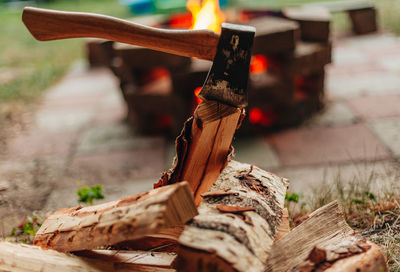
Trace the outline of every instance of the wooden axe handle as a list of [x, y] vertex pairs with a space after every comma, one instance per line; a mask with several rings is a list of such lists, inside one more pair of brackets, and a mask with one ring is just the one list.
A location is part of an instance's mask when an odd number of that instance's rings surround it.
[[23, 11], [22, 19], [24, 23], [34, 37], [38, 40], [43, 41], [63, 39], [88, 37], [99, 38], [135, 45], [141, 46], [160, 51], [184, 56], [195, 57], [212, 61], [215, 55], [219, 37], [219, 35], [209, 30], [169, 30], [150, 27], [108, 16], [90, 13], [67, 12], [27, 7]]

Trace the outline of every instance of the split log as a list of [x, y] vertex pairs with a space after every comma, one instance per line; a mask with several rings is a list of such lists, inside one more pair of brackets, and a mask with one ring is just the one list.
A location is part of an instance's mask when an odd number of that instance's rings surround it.
[[53, 250], [42, 250], [41, 247], [3, 242], [0, 245], [0, 271], [27, 272], [52, 272], [56, 271], [63, 272], [134, 272], [172, 272], [177, 271], [173, 268], [176, 257], [176, 254], [170, 253], [156, 253], [140, 251], [119, 251], [101, 250], [90, 252], [80, 252], [86, 257], [79, 257], [71, 254], [58, 252]]
[[128, 197], [115, 201], [99, 205], [84, 208], [80, 207], [59, 210], [47, 218], [35, 236], [34, 244], [46, 248], [51, 248], [62, 252], [94, 249], [100, 246], [112, 245], [124, 241], [137, 239], [149, 235], [158, 233], [161, 229], [183, 224], [196, 215], [197, 211], [193, 201], [193, 196], [186, 181], [174, 185], [156, 189], [151, 191]]
[[288, 209], [284, 207], [283, 211], [280, 225], [279, 226], [277, 229], [277, 233], [275, 238], [275, 242], [279, 240], [289, 233], [290, 231], [290, 226]]
[[294, 54], [290, 56], [286, 56], [270, 57], [269, 60], [271, 63], [271, 69], [286, 78], [291, 78], [294, 76], [305, 76], [323, 72], [324, 70], [324, 66], [330, 63], [331, 61], [332, 44], [330, 43], [325, 44], [312, 42], [298, 42]]
[[299, 23], [300, 27], [301, 39], [305, 41], [323, 42], [325, 43], [329, 41], [330, 29], [330, 25], [331, 15], [329, 11], [323, 7], [304, 7], [296, 8], [290, 7], [292, 8], [284, 8], [282, 11], [283, 15], [287, 18], [295, 21]]
[[351, 20], [354, 33], [359, 34], [365, 34], [377, 31], [378, 29], [376, 16], [376, 12], [375, 8], [363, 8], [365, 9], [353, 10], [349, 11], [349, 16]]
[[164, 175], [155, 187], [161, 186], [182, 181], [188, 181], [190, 187], [194, 193], [196, 205], [199, 205], [202, 199], [201, 194], [207, 191], [216, 181], [222, 170], [225, 166], [229, 155], [231, 151], [231, 145], [234, 134], [239, 125], [242, 114], [240, 109], [214, 101], [206, 101], [199, 104], [194, 113], [194, 116], [185, 123], [184, 128], [180, 136], [178, 136], [176, 145], [177, 151], [177, 155], [174, 168]]
[[[343, 213], [337, 201], [335, 201], [309, 214], [307, 219], [272, 246], [267, 260], [266, 271], [280, 272], [293, 271], [299, 271], [303, 272], [310, 271], [386, 271], [386, 265], [384, 256], [379, 248], [361, 238], [357, 238], [353, 230], [349, 227], [345, 221]], [[383, 270], [369, 270], [369, 267], [378, 267]], [[364, 260], [360, 264], [354, 260]], [[353, 268], [348, 270], [344, 268]]]
[[266, 55], [277, 54], [290, 53], [295, 49], [297, 40], [300, 36], [298, 23], [293, 21], [281, 18], [270, 16], [264, 16], [248, 21], [246, 24], [256, 27], [257, 31], [255, 36], [254, 43], [252, 50], [253, 55], [260, 54]]
[[230, 161], [209, 191], [203, 194], [204, 199], [199, 208], [199, 214], [187, 224], [184, 231], [179, 239], [180, 247], [178, 256], [178, 271], [262, 271], [271, 246], [275, 239], [278, 226], [280, 225], [286, 190], [288, 181], [251, 165]]

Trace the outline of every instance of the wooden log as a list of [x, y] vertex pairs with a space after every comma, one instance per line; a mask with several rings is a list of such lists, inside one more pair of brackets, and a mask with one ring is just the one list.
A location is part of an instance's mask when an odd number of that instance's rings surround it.
[[266, 16], [258, 18], [246, 22], [246, 24], [256, 27], [257, 31], [255, 37], [252, 52], [254, 55], [259, 54], [269, 55], [287, 53], [293, 52], [296, 46], [296, 43], [300, 36], [298, 23], [285, 19], [275, 17], [271, 16]]
[[284, 8], [282, 11], [283, 15], [287, 18], [295, 21], [299, 23], [300, 27], [301, 39], [305, 41], [310, 41], [327, 43], [329, 41], [330, 31], [330, 24], [331, 16], [330, 12], [326, 9], [322, 7], [303, 7], [295, 8]]
[[323, 72], [324, 66], [331, 62], [331, 55], [332, 47], [331, 43], [326, 44], [310, 42], [298, 42], [296, 49], [293, 55], [289, 56], [282, 56], [270, 57], [269, 59], [271, 71], [279, 74], [285, 78], [291, 78], [294, 76], [303, 76]]
[[86, 53], [89, 64], [91, 68], [100, 67], [104, 66], [107, 67], [109, 66], [112, 60], [112, 44], [113, 42], [105, 40], [100, 39], [88, 38], [85, 45], [86, 47]]
[[199, 215], [189, 222], [179, 239], [180, 247], [178, 256], [178, 271], [262, 271], [271, 246], [276, 236], [277, 229], [280, 225], [286, 190], [288, 181], [251, 165], [230, 161], [209, 191], [203, 194], [204, 199], [199, 208]]
[[349, 16], [351, 20], [354, 33], [359, 34], [365, 34], [377, 31], [376, 12], [375, 8], [374, 7], [372, 8], [366, 8], [357, 10], [353, 10], [349, 11]]
[[181, 134], [177, 139], [176, 147], [177, 149], [177, 157], [173, 169], [163, 175], [159, 183], [155, 187], [182, 181], [188, 181], [190, 187], [194, 193], [196, 205], [199, 205], [202, 199], [201, 194], [207, 191], [215, 182], [226, 164], [229, 155], [231, 151], [231, 145], [234, 134], [238, 126], [242, 113], [240, 109], [214, 101], [206, 101], [199, 104], [194, 113], [194, 117], [187, 121]]
[[[283, 272], [290, 271], [370, 271], [368, 270], [355, 270], [355, 264], [351, 256], [358, 256], [356, 259], [360, 258], [365, 260], [365, 264], [360, 264], [360, 267], [367, 267], [367, 263], [373, 267], [382, 267], [384, 272], [386, 266], [382, 252], [376, 252], [377, 248], [371, 246], [361, 239], [355, 237], [354, 231], [349, 227], [345, 221], [343, 213], [337, 201], [335, 201], [309, 214], [307, 219], [280, 240], [273, 244], [270, 250], [265, 271]], [[338, 261], [342, 261], [341, 268], [352, 266], [353, 270], [345, 270], [341, 269], [333, 270], [325, 270], [328, 261], [330, 268], [334, 267]], [[332, 255], [337, 253], [338, 257], [326, 257]], [[360, 257], [357, 255], [367, 254]], [[371, 247], [373, 251], [370, 253]]]
[[289, 233], [290, 231], [290, 226], [288, 209], [284, 207], [283, 211], [280, 225], [279, 226], [277, 229], [277, 233], [275, 238], [275, 242], [279, 240]]
[[138, 239], [147, 235], [157, 234], [161, 229], [183, 224], [197, 214], [196, 208], [193, 202], [193, 196], [187, 183], [183, 182], [178, 184], [157, 189], [104, 204], [82, 208], [78, 207], [60, 210], [51, 215], [43, 224], [35, 236], [34, 244], [46, 248], [50, 248], [64, 252], [94, 249], [100, 246], [112, 245], [122, 241]]
[[358, 271], [360, 272], [387, 271], [387, 267], [385, 257], [380, 247], [366, 240], [365, 238], [357, 236], [349, 236], [335, 244], [333, 244], [323, 247], [317, 246], [313, 248], [306, 260], [296, 267], [295, 270], [302, 272], [323, 271], [327, 272], [342, 271]]
[[0, 271], [27, 272], [51, 272], [55, 271], [66, 272], [127, 272], [131, 271], [140, 272], [148, 272], [152, 271], [159, 272], [170, 272], [177, 271], [173, 268], [177, 254], [167, 253], [136, 251], [121, 251], [101, 250], [90, 252], [79, 252], [84, 257], [76, 256], [71, 254], [58, 252], [53, 250], [44, 250], [36, 246], [0, 242]]

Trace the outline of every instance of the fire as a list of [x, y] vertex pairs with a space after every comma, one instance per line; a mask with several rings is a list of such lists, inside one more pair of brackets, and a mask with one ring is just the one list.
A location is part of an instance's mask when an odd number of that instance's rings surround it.
[[202, 89], [202, 87], [197, 87], [194, 91], [194, 93], [197, 105], [198, 103], [199, 105], [202, 101], [198, 96], [199, 92], [200, 93]]
[[218, 0], [203, 0], [201, 4], [199, 0], [188, 0], [186, 6], [188, 10], [192, 13], [192, 25], [189, 29], [209, 29], [217, 33], [221, 32], [220, 31], [221, 25], [225, 20], [225, 16], [220, 9]]
[[264, 73], [267, 69], [267, 60], [265, 56], [261, 55], [256, 55], [251, 58], [250, 68], [250, 72], [254, 74], [260, 74]]

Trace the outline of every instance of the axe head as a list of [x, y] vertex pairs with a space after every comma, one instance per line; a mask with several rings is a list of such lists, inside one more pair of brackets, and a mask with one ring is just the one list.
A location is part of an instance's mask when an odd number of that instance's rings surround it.
[[246, 26], [226, 23], [222, 23], [221, 33], [213, 63], [206, 80], [199, 95], [202, 100], [214, 100], [236, 107], [243, 107], [247, 106], [247, 87], [251, 55], [251, 48], [253, 43], [255, 32], [255, 28], [250, 26]]

